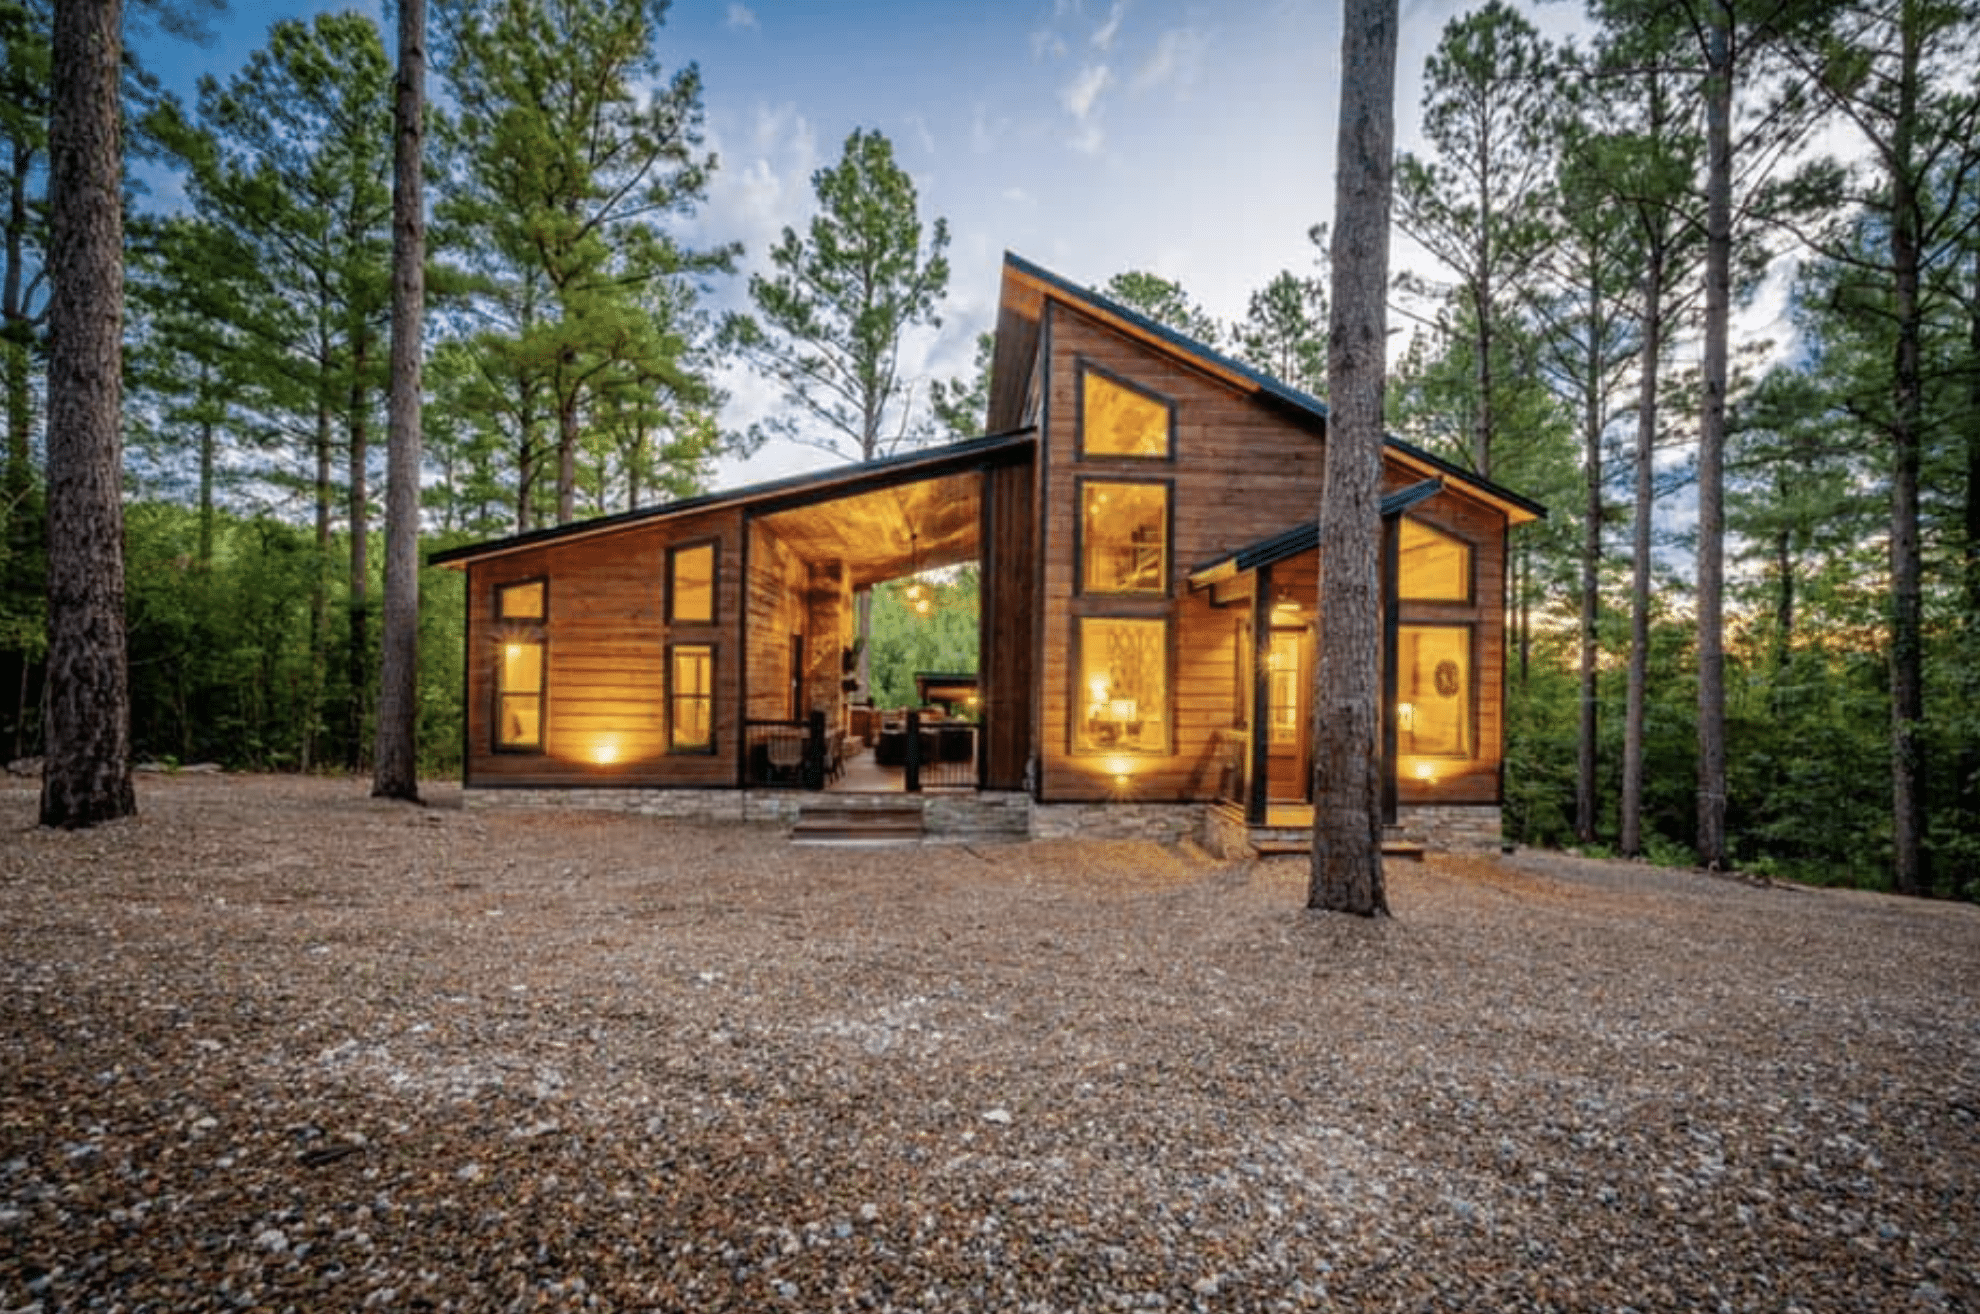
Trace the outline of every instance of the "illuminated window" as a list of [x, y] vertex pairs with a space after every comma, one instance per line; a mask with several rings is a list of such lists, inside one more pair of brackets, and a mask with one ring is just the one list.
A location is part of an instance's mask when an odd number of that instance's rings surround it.
[[530, 752], [542, 750], [546, 664], [547, 581], [537, 580], [497, 588], [495, 598], [498, 644], [495, 689], [495, 749], [502, 751]]
[[1173, 454], [1173, 409], [1169, 403], [1133, 389], [1094, 370], [1082, 370], [1082, 410], [1080, 444], [1081, 455], [1169, 459]]
[[715, 748], [712, 713], [713, 701], [714, 647], [706, 644], [675, 645], [670, 651], [670, 750], [677, 753], [712, 753]]
[[669, 554], [670, 568], [669, 620], [674, 623], [712, 623], [715, 619], [716, 579], [716, 543], [706, 542], [673, 549]]
[[1277, 629], [1271, 632], [1266, 668], [1267, 674], [1268, 743], [1278, 746], [1297, 746], [1302, 738], [1299, 714], [1302, 706], [1301, 685], [1304, 675], [1303, 664], [1305, 631]]
[[1166, 484], [1081, 480], [1081, 591], [1089, 593], [1167, 593], [1168, 587], [1169, 490]]
[[1469, 602], [1472, 598], [1471, 575], [1472, 549], [1459, 539], [1405, 516], [1399, 525], [1398, 595], [1404, 600]]
[[1083, 617], [1078, 620], [1078, 664], [1075, 694], [1075, 751], [1168, 753], [1168, 623], [1164, 620]]
[[1396, 712], [1399, 755], [1406, 756], [1470, 757], [1471, 753], [1471, 628], [1467, 626], [1404, 626], [1398, 627], [1398, 687]]

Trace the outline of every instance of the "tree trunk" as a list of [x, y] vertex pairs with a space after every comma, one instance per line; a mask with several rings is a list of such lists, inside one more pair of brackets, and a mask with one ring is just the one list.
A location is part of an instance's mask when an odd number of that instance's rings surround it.
[[[1976, 240], [1969, 316], [1968, 401], [1964, 417], [1965, 451], [1964, 556], [1963, 560], [1965, 665], [1970, 680], [1980, 676], [1980, 240]], [[1967, 736], [1959, 754], [1957, 785], [1958, 814], [1964, 835], [1980, 834], [1980, 736]], [[1980, 875], [1969, 873], [1967, 880], [1968, 897], [1980, 898]]]
[[369, 575], [368, 404], [363, 374], [368, 362], [370, 330], [361, 323], [353, 325], [351, 371], [347, 421], [349, 472], [349, 561], [347, 663], [348, 692], [346, 765], [354, 772], [361, 770], [371, 678], [369, 665]]
[[1723, 651], [1724, 449], [1727, 391], [1732, 239], [1731, 202], [1732, 17], [1728, 0], [1715, 0], [1709, 22], [1706, 80], [1707, 221], [1705, 263], [1705, 314], [1698, 472], [1697, 599], [1698, 743], [1696, 852], [1699, 864], [1714, 872], [1727, 867], [1724, 655]]
[[314, 537], [316, 557], [310, 601], [310, 662], [308, 682], [304, 697], [299, 756], [301, 772], [308, 773], [316, 766], [317, 729], [326, 675], [329, 626], [328, 577], [330, 550], [332, 445], [331, 440], [331, 412], [327, 392], [329, 347], [320, 335], [314, 445]]
[[1922, 261], [1917, 169], [1912, 160], [1917, 114], [1920, 48], [1915, 6], [1904, 5], [1897, 110], [1890, 153], [1891, 221], [1890, 228], [1896, 337], [1893, 380], [1890, 570], [1892, 578], [1890, 676], [1892, 716], [1893, 886], [1900, 893], [1918, 895], [1932, 891], [1924, 850], [1925, 814], [1921, 765], [1924, 711], [1920, 489], [1923, 418], [1921, 272]]
[[46, 704], [46, 752], [40, 807], [41, 825], [81, 828], [137, 811], [130, 764], [129, 703], [122, 554], [120, 388], [123, 289], [120, 126], [121, 0], [57, 0], [54, 11], [50, 161], [51, 348], [48, 377], [49, 652]]
[[1640, 857], [1643, 851], [1641, 822], [1644, 774], [1654, 491], [1654, 453], [1658, 422], [1659, 386], [1662, 346], [1664, 255], [1662, 243], [1652, 238], [1643, 272], [1643, 321], [1634, 463], [1631, 610], [1618, 849], [1624, 857]]
[[1577, 765], [1576, 836], [1581, 843], [1593, 843], [1597, 830], [1597, 790], [1598, 678], [1599, 569], [1602, 549], [1603, 509], [1600, 335], [1591, 331], [1590, 379], [1583, 400], [1585, 506], [1580, 588], [1579, 717]]
[[394, 236], [386, 524], [385, 614], [372, 795], [418, 802], [417, 769], [420, 479], [422, 426], [421, 360], [424, 290], [423, 163], [426, 0], [398, 0], [399, 69], [395, 92]]
[[210, 363], [202, 361], [200, 365], [198, 451], [198, 527], [197, 560], [203, 570], [211, 566], [215, 523], [214, 498], [216, 447], [216, 426], [214, 422], [212, 368]]
[[559, 525], [570, 523], [575, 517], [575, 505], [577, 452], [581, 437], [578, 413], [578, 391], [575, 386], [559, 399], [558, 418], [559, 433], [558, 440], [557, 509]]
[[24, 268], [29, 220], [27, 185], [33, 152], [16, 141], [10, 179], [5, 244], [5, 270], [0, 275], [0, 334], [4, 334], [5, 401], [7, 438], [5, 490], [8, 511], [17, 512], [16, 502], [32, 482], [32, 342], [34, 327], [28, 310]]
[[1398, 20], [1396, 0], [1344, 0], [1337, 162], [1328, 382], [1330, 408], [1319, 524], [1321, 652], [1317, 666], [1313, 773], [1314, 825], [1308, 908], [1369, 915], [1388, 914], [1382, 860], [1381, 642], [1380, 501], [1386, 349], [1386, 303], [1393, 162], [1393, 97]]

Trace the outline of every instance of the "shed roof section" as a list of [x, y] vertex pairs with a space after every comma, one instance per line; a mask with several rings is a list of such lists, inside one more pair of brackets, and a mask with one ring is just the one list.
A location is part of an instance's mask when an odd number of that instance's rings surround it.
[[829, 499], [855, 501], [867, 536], [863, 541], [893, 563], [875, 566], [872, 578], [884, 578], [902, 561], [920, 569], [967, 558], [959, 544], [965, 536], [973, 545], [974, 518], [941, 512], [955, 510], [954, 486], [940, 482], [984, 464], [1024, 456], [1036, 441], [1034, 429], [1018, 430], [778, 479], [724, 492], [714, 493], [435, 552], [429, 564], [454, 566], [542, 546], [553, 545], [720, 508], [739, 507], [781, 516], [780, 532], [809, 536], [846, 534], [856, 527], [795, 513]]
[[[1320, 432], [1328, 421], [1327, 403], [1209, 347], [1114, 300], [1070, 282], [1007, 251], [1003, 271], [989, 417], [993, 430], [1023, 424], [1032, 390], [1045, 302], [1049, 299], [1068, 305], [1234, 388], [1273, 404]], [[1544, 506], [1403, 440], [1391, 436], [1384, 441], [1387, 458], [1426, 478], [1440, 477], [1502, 511], [1513, 525], [1544, 517]]]
[[[1265, 537], [1193, 570], [1189, 577], [1190, 587], [1200, 589], [1237, 575], [1286, 560], [1318, 548], [1318, 519], [1310, 519], [1276, 534]], [[1380, 505], [1380, 515], [1385, 521], [1401, 515], [1413, 507], [1444, 490], [1444, 480], [1435, 477], [1386, 494]]]

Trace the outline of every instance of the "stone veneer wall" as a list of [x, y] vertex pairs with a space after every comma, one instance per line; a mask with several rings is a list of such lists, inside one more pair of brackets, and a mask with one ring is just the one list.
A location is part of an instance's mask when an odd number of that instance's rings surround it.
[[[964, 843], [993, 840], [1021, 840], [1030, 837], [1032, 822], [1032, 802], [1028, 794], [1014, 791], [984, 791], [967, 793], [930, 793], [921, 795], [926, 838], [931, 842]], [[912, 799], [912, 795], [892, 795], [896, 799]]]
[[1502, 842], [1502, 817], [1498, 805], [1414, 805], [1398, 807], [1397, 829], [1403, 838], [1422, 845], [1430, 852], [1498, 852]]
[[694, 820], [788, 823], [794, 820], [806, 794], [798, 790], [760, 791], [725, 789], [564, 788], [542, 789], [469, 789], [463, 792], [466, 807], [532, 807], [613, 811], [649, 816]]
[[1140, 839], [1172, 844], [1198, 833], [1204, 808], [1200, 805], [1100, 803], [1096, 804], [1034, 804], [1031, 814], [1031, 837], [1038, 839]]
[[1242, 809], [1227, 805], [1210, 805], [1203, 809], [1198, 841], [1206, 851], [1223, 860], [1245, 859], [1255, 855], [1251, 845], [1249, 828]]

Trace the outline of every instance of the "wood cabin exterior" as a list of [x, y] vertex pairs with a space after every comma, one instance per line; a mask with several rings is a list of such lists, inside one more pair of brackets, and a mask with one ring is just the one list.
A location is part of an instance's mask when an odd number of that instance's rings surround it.
[[[967, 752], [975, 790], [1027, 799], [1029, 815], [1071, 818], [1064, 828], [1107, 833], [1110, 819], [1162, 815], [1177, 830], [1212, 810], [1251, 828], [1310, 822], [1308, 713], [1319, 574], [1314, 533], [1327, 419], [1324, 405], [1040, 268], [1005, 257], [986, 438], [449, 550], [432, 560], [467, 572], [465, 782], [470, 792], [630, 791], [665, 811], [710, 809], [717, 794], [779, 784], [776, 736], [805, 723], [842, 737], [854, 723], [849, 674], [858, 594], [879, 582], [972, 561], [981, 580], [980, 652]], [[1399, 820], [1429, 819], [1429, 839], [1496, 840], [1501, 792], [1505, 559], [1509, 529], [1542, 513], [1537, 505], [1406, 444], [1391, 442], [1384, 453], [1389, 775]]]

